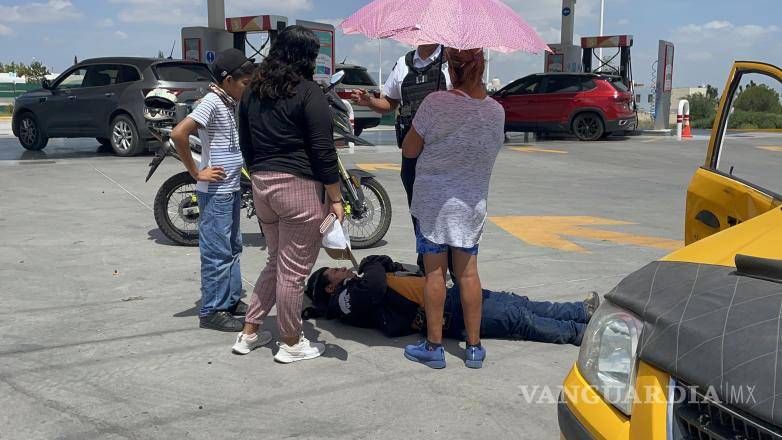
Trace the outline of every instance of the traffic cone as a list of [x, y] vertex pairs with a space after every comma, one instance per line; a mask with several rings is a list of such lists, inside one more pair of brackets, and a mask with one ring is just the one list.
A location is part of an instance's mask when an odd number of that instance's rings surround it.
[[684, 125], [682, 133], [682, 138], [692, 138], [690, 123], [690, 115], [685, 115], [684, 118]]

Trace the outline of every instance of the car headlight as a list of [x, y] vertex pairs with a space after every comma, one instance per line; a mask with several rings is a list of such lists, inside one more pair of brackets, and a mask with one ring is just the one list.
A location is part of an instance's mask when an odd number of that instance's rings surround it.
[[636, 377], [637, 349], [643, 323], [631, 313], [605, 301], [598, 309], [589, 322], [582, 341], [577, 366], [584, 379], [591, 385], [609, 402], [626, 415], [630, 415], [635, 394], [633, 390]]

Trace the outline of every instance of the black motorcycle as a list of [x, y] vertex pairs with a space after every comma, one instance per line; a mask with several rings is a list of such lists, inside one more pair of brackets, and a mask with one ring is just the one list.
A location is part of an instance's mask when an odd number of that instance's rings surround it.
[[[346, 224], [353, 249], [364, 249], [372, 247], [384, 237], [390, 226], [392, 211], [390, 199], [386, 191], [373, 175], [362, 170], [345, 168], [342, 161], [338, 160]], [[162, 233], [176, 244], [187, 246], [198, 246], [199, 211], [195, 180], [185, 171], [171, 177], [164, 182], [158, 191], [154, 201], [154, 218]], [[150, 169], [146, 181], [150, 179], [164, 159], [169, 156], [179, 157], [170, 136], [176, 121], [180, 121], [192, 108], [192, 104], [167, 102], [156, 98], [146, 98], [145, 103], [145, 113], [170, 112], [172, 122], [148, 122], [149, 130], [162, 145], [149, 165]], [[350, 143], [368, 146], [372, 144], [356, 136], [350, 123], [350, 109], [333, 89], [343, 80], [343, 73], [339, 72], [332, 77], [331, 84], [323, 90], [329, 102], [334, 130], [334, 140], [337, 145]], [[247, 168], [243, 168], [241, 178], [241, 204], [248, 218], [256, 216], [252, 195], [252, 186]], [[197, 164], [201, 164], [201, 142], [197, 136], [190, 136], [190, 147], [193, 158]]]

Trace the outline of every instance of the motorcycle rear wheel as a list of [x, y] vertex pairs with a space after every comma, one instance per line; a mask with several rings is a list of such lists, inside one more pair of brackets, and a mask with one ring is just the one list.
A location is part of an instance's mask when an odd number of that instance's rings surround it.
[[365, 249], [373, 247], [385, 236], [390, 226], [392, 214], [391, 201], [384, 187], [374, 178], [363, 178], [361, 182], [361, 190], [363, 191], [366, 210], [361, 217], [355, 216], [355, 211], [346, 216], [346, 224], [350, 237], [352, 249]]
[[[158, 191], [154, 201], [154, 218], [161, 232], [174, 243], [181, 246], [197, 246], [199, 242], [199, 234], [198, 229], [200, 213], [197, 209], [196, 182], [188, 172], [182, 172], [171, 177], [165, 181]], [[196, 207], [195, 214], [191, 211]]]

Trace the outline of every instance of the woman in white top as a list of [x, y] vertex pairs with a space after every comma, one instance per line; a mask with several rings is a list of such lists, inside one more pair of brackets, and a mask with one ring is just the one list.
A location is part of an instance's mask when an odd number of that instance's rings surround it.
[[448, 48], [446, 52], [454, 90], [430, 94], [421, 105], [413, 122], [413, 128], [403, 142], [403, 155], [408, 158], [418, 157], [411, 212], [415, 219], [417, 253], [423, 254], [426, 273], [425, 306], [427, 321], [427, 340], [405, 348], [406, 358], [434, 368], [445, 367], [444, 351], [441, 345], [443, 315], [446, 292], [447, 250], [452, 249], [454, 270], [460, 289], [465, 321], [467, 346], [466, 365], [471, 368], [480, 368], [486, 352], [480, 344], [480, 333], [482, 293], [477, 264], [478, 246], [485, 223], [490, 178], [495, 161], [504, 140], [504, 109], [488, 95], [482, 80], [485, 62], [482, 49], [460, 51]]

